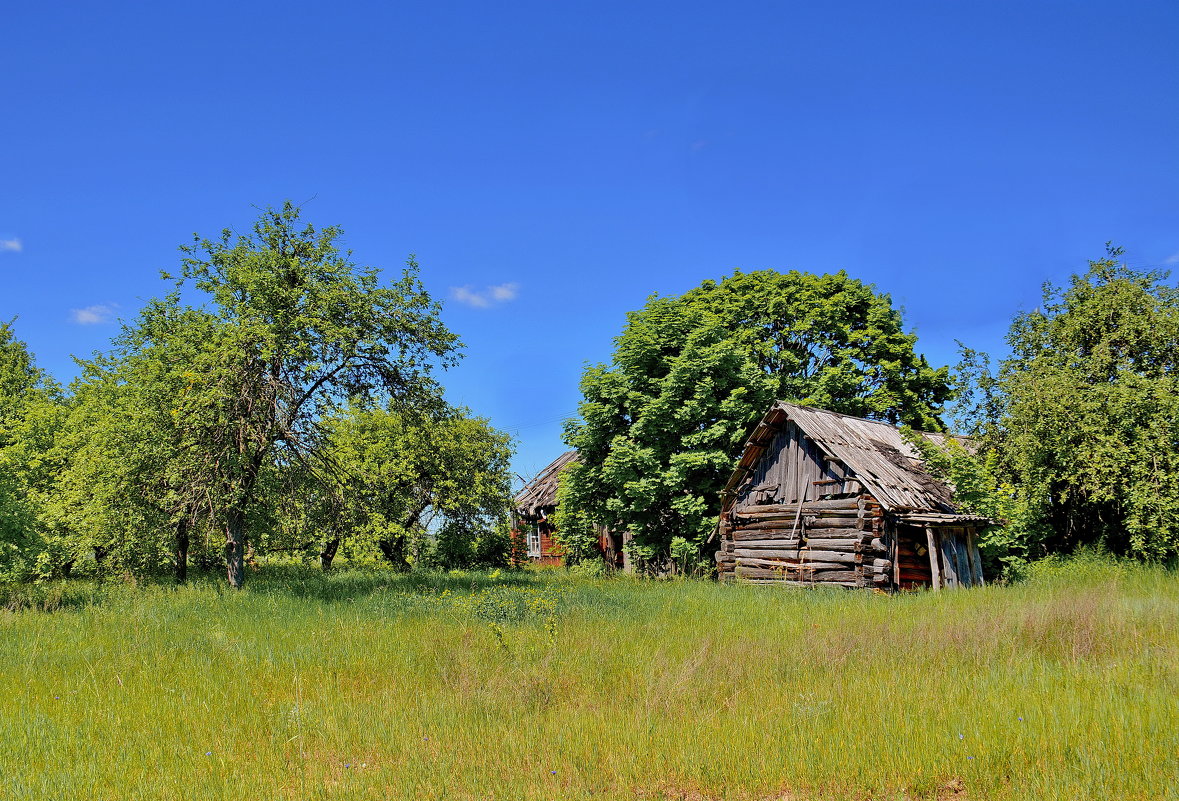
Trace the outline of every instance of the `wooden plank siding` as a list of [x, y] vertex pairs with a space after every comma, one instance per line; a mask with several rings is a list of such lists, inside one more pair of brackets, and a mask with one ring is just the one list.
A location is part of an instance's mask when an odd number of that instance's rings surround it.
[[976, 529], [988, 520], [954, 512], [951, 488], [932, 478], [893, 426], [778, 402], [752, 427], [737, 466], [725, 490], [718, 530], [720, 545], [716, 557], [719, 579], [803, 586], [822, 584], [892, 590], [982, 584], [981, 565], [975, 542]]

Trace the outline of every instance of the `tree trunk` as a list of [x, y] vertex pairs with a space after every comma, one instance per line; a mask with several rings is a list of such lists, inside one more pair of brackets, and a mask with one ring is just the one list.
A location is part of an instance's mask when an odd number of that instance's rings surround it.
[[186, 583], [187, 573], [187, 565], [189, 545], [188, 527], [187, 520], [179, 524], [176, 531], [176, 555], [175, 574], [176, 584], [182, 584]]
[[225, 555], [227, 568], [227, 575], [230, 586], [235, 589], [240, 589], [244, 584], [245, 573], [244, 566], [245, 544], [245, 514], [237, 510], [233, 510], [229, 514], [226, 529]]
[[407, 570], [410, 566], [406, 558], [405, 551], [405, 536], [399, 536], [394, 538], [382, 539], [377, 543], [384, 557], [399, 570]]
[[332, 567], [332, 563], [340, 545], [340, 538], [336, 537], [326, 543], [320, 555], [322, 568], [324, 572], [330, 571]]
[[228, 582], [233, 589], [241, 589], [245, 578], [246, 522], [248, 509], [265, 454], [265, 449], [258, 449], [253, 455], [243, 472], [240, 494], [228, 510], [226, 521], [226, 540], [225, 551]]

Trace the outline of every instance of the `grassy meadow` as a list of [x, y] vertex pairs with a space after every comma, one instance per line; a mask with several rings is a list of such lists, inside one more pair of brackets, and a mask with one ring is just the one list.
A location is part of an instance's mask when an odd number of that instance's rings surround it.
[[211, 575], [180, 589], [149, 585], [72, 583], [8, 589], [0, 600], [0, 799], [755, 799], [1179, 799], [1179, 576], [1172, 572], [1090, 559], [1038, 568], [1023, 583], [973, 590], [903, 595], [574, 577], [563, 571], [407, 575], [344, 569], [328, 577], [305, 567], [264, 566], [238, 594]]

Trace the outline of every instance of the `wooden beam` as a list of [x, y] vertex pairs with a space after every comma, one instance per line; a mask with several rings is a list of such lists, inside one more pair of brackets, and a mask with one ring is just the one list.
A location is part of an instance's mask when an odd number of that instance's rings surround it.
[[943, 534], [934, 528], [935, 535], [942, 546], [943, 557], [941, 561], [943, 565], [945, 586], [950, 587], [958, 587], [961, 583], [957, 555], [957, 543], [952, 533], [947, 532]]
[[942, 587], [941, 578], [941, 574], [939, 566], [938, 549], [935, 532], [931, 527], [925, 526], [927, 537], [928, 554], [931, 568], [931, 581], [933, 590], [938, 590]]
[[968, 547], [972, 563], [972, 570], [974, 574], [975, 582], [978, 586], [985, 586], [985, 580], [982, 568], [982, 563], [981, 556], [977, 544], [976, 531], [973, 527], [968, 530]]

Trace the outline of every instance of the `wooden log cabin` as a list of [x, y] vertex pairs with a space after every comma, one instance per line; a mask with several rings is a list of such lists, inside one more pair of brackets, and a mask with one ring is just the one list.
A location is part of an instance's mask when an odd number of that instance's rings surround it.
[[[552, 514], [556, 511], [558, 483], [562, 472], [577, 461], [576, 451], [569, 451], [560, 456], [536, 475], [514, 498], [512, 535], [523, 544], [529, 560], [536, 564], [560, 565], [565, 563], [564, 551], [554, 537], [556, 530], [551, 521]], [[626, 570], [628, 566], [623, 546], [627, 537], [603, 530], [598, 533], [598, 546], [607, 567]]]
[[[778, 401], [751, 430], [738, 464], [724, 492], [718, 530], [721, 547], [715, 556], [720, 580], [807, 586], [823, 584], [888, 590], [974, 586], [984, 584], [977, 532], [995, 521], [956, 512], [951, 487], [927, 474], [918, 456], [896, 426]], [[940, 445], [950, 435], [922, 434]]]

